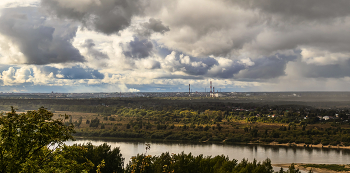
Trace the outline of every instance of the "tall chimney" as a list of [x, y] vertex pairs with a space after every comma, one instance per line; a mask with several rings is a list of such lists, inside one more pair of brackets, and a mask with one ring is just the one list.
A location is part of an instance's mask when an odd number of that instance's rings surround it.
[[213, 87], [213, 95], [212, 93], [213, 97], [215, 97], [214, 93], [215, 95], [215, 87]]
[[189, 97], [191, 92], [190, 91], [190, 83], [189, 86]]
[[212, 93], [212, 81], [210, 81], [210, 93]]

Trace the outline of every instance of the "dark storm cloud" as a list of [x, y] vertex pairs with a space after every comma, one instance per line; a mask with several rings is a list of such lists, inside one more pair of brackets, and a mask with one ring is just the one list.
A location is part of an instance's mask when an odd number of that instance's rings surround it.
[[[251, 60], [247, 63], [244, 63], [244, 61], [238, 60], [217, 61], [212, 58], [204, 58], [206, 59], [199, 58], [195, 58], [191, 57], [190, 63], [182, 63], [176, 64], [172, 66], [173, 71], [183, 71], [187, 74], [196, 76], [199, 75], [206, 78], [234, 79], [237, 80], [251, 80], [270, 79], [279, 77], [285, 75], [285, 71], [287, 63], [291, 61], [295, 61], [300, 55], [300, 51], [294, 51], [294, 54], [289, 55], [279, 54], [279, 53], [273, 56], [259, 58], [252, 61]], [[193, 66], [193, 62], [201, 62], [202, 66]], [[181, 57], [178, 61], [181, 62]]]
[[65, 28], [63, 33], [62, 29], [49, 26], [45, 24], [46, 19], [38, 12], [36, 8], [14, 8], [12, 9], [3, 9], [0, 19], [0, 33], [8, 38], [18, 46], [21, 52], [25, 55], [27, 64], [47, 64], [54, 63], [77, 62], [84, 62], [85, 60], [78, 50], [72, 46], [72, 40], [75, 36], [77, 29], [78, 28], [69, 24], [60, 26]]
[[190, 64], [182, 64], [185, 69], [185, 73], [189, 74], [190, 75], [205, 75], [214, 65], [218, 63], [214, 58], [206, 57], [208, 58], [202, 58], [190, 57]]
[[300, 72], [302, 76], [309, 78], [338, 78], [349, 77], [350, 75], [350, 60], [346, 60], [341, 63], [337, 64], [328, 64], [322, 65], [312, 64], [308, 64], [304, 62], [300, 61], [297, 62], [295, 68]]
[[[124, 55], [127, 57], [139, 59], [141, 58], [145, 58], [151, 55], [153, 51], [154, 46], [150, 39], [149, 39], [152, 34], [156, 32], [159, 33], [163, 34], [168, 31], [170, 30], [169, 27], [164, 26], [160, 20], [157, 20], [153, 18], [150, 18], [148, 22], [141, 24], [141, 29], [137, 30], [135, 35], [134, 36], [134, 40], [130, 42], [128, 42], [126, 48], [125, 46]], [[159, 66], [155, 66], [159, 68], [160, 68], [160, 63]]]
[[349, 52], [349, 49], [345, 46], [350, 43], [350, 38], [348, 34], [350, 10], [348, 7], [350, 6], [350, 1], [344, 0], [337, 0], [333, 1], [323, 0], [300, 0], [290, 1], [268, 0], [235, 0], [231, 1], [227, 1], [246, 10], [259, 14], [259, 16], [249, 22], [253, 25], [265, 23], [260, 27], [263, 27], [259, 34], [250, 42], [244, 43], [247, 45], [251, 45], [253, 47], [246, 47], [252, 52], [256, 51], [260, 56], [261, 54], [268, 56], [275, 51], [284, 50], [290, 50], [302, 47], [315, 48], [321, 50], [327, 50], [334, 53], [339, 52]]
[[254, 80], [259, 79], [268, 79], [280, 77], [285, 75], [285, 72], [286, 66], [289, 61], [293, 61], [297, 59], [299, 57], [296, 55], [290, 55], [288, 56], [280, 54], [276, 54], [275, 56], [266, 57], [255, 60], [253, 66], [251, 66], [235, 77], [242, 79], [250, 79]]
[[[177, 76], [179, 75], [171, 76], [166, 76], [170, 78], [174, 78], [193, 79], [212, 78], [229, 79], [239, 79], [243, 76], [236, 77], [236, 75], [243, 70], [249, 70], [245, 74], [244, 78], [255, 78], [253, 79], [262, 78], [272, 78], [283, 75], [279, 73], [284, 73], [285, 66], [289, 59], [287, 59], [281, 55], [281, 60], [275, 57], [274, 58], [257, 59], [254, 63], [256, 64], [252, 66], [247, 66], [247, 65], [238, 60], [228, 60], [227, 62], [223, 62], [219, 63], [215, 58], [208, 57], [204, 58], [200, 58], [188, 56], [180, 55], [173, 52], [165, 58], [165, 68], [171, 72], [181, 71], [191, 76]], [[283, 68], [276, 67], [276, 66], [283, 61]], [[261, 74], [259, 74], [259, 70], [266, 70]], [[272, 74], [277, 71], [279, 74]], [[275, 70], [274, 68], [279, 68]], [[268, 72], [269, 68], [271, 70]]]
[[107, 55], [104, 53], [95, 48], [96, 45], [95, 44], [93, 40], [92, 39], [88, 39], [84, 41], [83, 47], [84, 47], [88, 49], [88, 54], [95, 58], [96, 59], [109, 59], [108, 55]]
[[140, 37], [148, 38], [154, 33], [159, 33], [164, 34], [165, 32], [170, 31], [170, 30], [169, 26], [167, 26], [163, 25], [162, 21], [152, 18], [150, 18], [149, 21], [141, 24], [141, 29], [137, 30], [137, 36]]
[[162, 21], [154, 19], [155, 18], [151, 18], [150, 17], [149, 22], [144, 23], [143, 26], [148, 29], [153, 31], [156, 32], [164, 34], [165, 32], [170, 31], [169, 26], [166, 26], [162, 24]]
[[182, 1], [176, 1], [171, 5], [163, 7], [167, 10], [167, 14], [159, 13], [166, 17], [160, 17], [161, 21], [167, 24], [172, 29], [166, 35], [166, 39], [160, 40], [170, 49], [180, 51], [193, 56], [208, 56], [213, 55], [223, 57], [235, 57], [242, 52], [247, 53], [251, 53], [254, 58], [261, 56], [269, 56], [280, 50], [291, 50], [306, 46], [324, 49], [334, 52], [340, 51], [345, 52], [349, 52], [347, 46], [350, 42], [348, 31], [350, 23], [350, 8], [350, 1], [344, 0], [337, 0], [333, 1], [325, 0], [300, 0], [292, 1], [270, 0], [218, 0], [220, 1], [206, 0], [200, 1], [200, 6], [195, 6], [199, 1], [192, 0], [185, 3]]
[[233, 0], [232, 3], [240, 5], [248, 9], [255, 9], [259, 10], [264, 13], [268, 13], [280, 15], [289, 19], [308, 20], [327, 19], [348, 16], [350, 13], [349, 7], [350, 5], [350, 1], [346, 0], [335, 0], [331, 1], [327, 0], [295, 0], [291, 1], [271, 0]]
[[60, 18], [69, 19], [80, 22], [87, 28], [91, 30], [95, 30], [107, 34], [114, 34], [126, 28], [130, 25], [132, 17], [143, 13], [143, 1], [135, 0], [112, 0], [88, 1], [76, 3], [72, 3], [68, 1], [52, 0], [41, 0], [42, 7], [46, 9], [46, 11]]
[[148, 40], [147, 39], [139, 40], [139, 38], [135, 37], [134, 36], [134, 40], [127, 43], [127, 47], [125, 48], [124, 52], [123, 52], [126, 57], [135, 58], [133, 59], [138, 59], [145, 58], [151, 55], [153, 48], [153, 44]]
[[[156, 32], [159, 33], [163, 34], [168, 31], [170, 30], [169, 27], [164, 26], [160, 20], [157, 20], [153, 18], [150, 18], [148, 22], [141, 24], [141, 29], [137, 30], [135, 35], [134, 36], [134, 40], [127, 43], [126, 47], [124, 47], [124, 52], [123, 52], [126, 57], [137, 59], [149, 57], [152, 54], [154, 46], [150, 39], [149, 39], [152, 34]], [[158, 63], [157, 67], [156, 65], [155, 67], [160, 68], [160, 64]]]

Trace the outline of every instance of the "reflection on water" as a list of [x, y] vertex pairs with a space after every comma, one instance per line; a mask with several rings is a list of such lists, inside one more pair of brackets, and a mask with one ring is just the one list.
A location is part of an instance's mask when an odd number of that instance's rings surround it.
[[[153, 155], [159, 155], [164, 152], [175, 153], [191, 153], [194, 155], [198, 155], [202, 154], [205, 156], [209, 156], [222, 155], [229, 156], [230, 159], [236, 159], [239, 161], [245, 158], [251, 160], [255, 159], [259, 161], [262, 161], [269, 157], [274, 164], [281, 163], [307, 163], [330, 164], [348, 164], [350, 161], [350, 150], [322, 148], [294, 148], [283, 146], [271, 146], [249, 145], [240, 145], [218, 144], [204, 144], [182, 143], [170, 143], [148, 142], [151, 144], [151, 148], [148, 154]], [[69, 141], [65, 144], [71, 145], [75, 143], [80, 144], [90, 142], [94, 145], [100, 145], [107, 142], [112, 148], [116, 147], [120, 147], [122, 155], [126, 160], [127, 163], [131, 157], [145, 152], [145, 142], [119, 142], [103, 140], [90, 140], [85, 140]]]

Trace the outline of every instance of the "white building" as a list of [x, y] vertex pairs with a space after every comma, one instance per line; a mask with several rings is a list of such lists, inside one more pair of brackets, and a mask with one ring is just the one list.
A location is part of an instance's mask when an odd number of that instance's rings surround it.
[[221, 93], [210, 93], [210, 97], [223, 97], [225, 96]]

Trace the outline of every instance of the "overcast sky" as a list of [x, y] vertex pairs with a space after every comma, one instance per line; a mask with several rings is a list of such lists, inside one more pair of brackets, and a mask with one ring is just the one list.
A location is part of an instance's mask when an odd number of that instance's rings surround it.
[[229, 92], [238, 91], [350, 91], [350, 0], [295, 0], [291, 1], [271, 0], [0, 0], [0, 92], [110, 92], [187, 91], [190, 83], [194, 91], [203, 91], [209, 88], [209, 81], [213, 81], [214, 88]]

